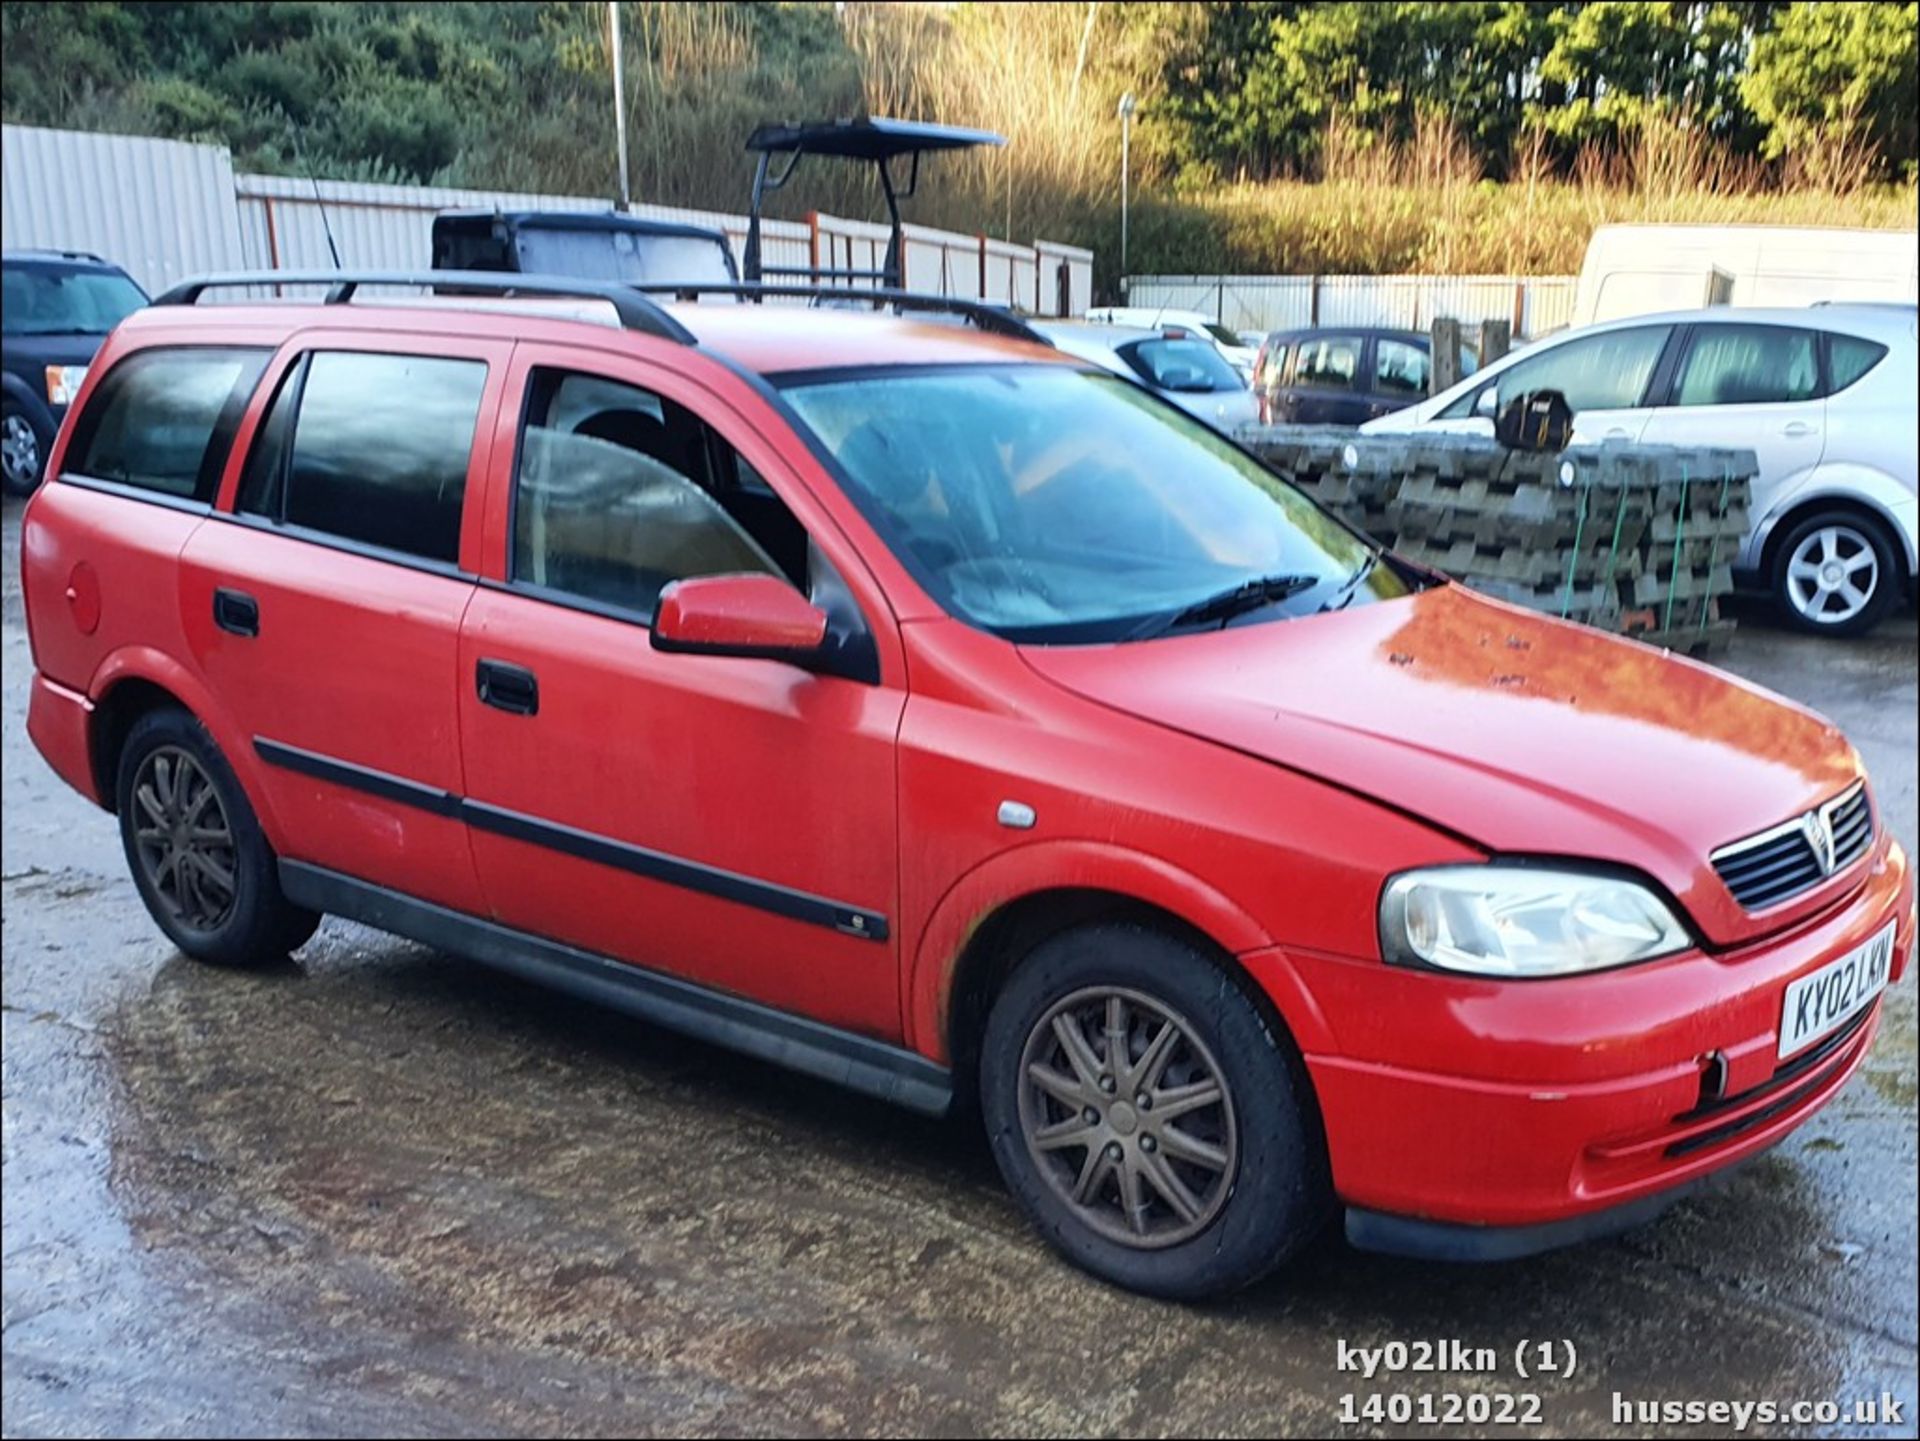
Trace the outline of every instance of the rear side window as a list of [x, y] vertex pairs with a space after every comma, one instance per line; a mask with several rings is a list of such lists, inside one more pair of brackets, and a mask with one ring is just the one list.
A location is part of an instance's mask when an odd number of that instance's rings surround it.
[[269, 356], [266, 350], [195, 347], [146, 350], [125, 358], [107, 375], [81, 415], [64, 461], [66, 473], [118, 483], [187, 500], [211, 502], [241, 414]]
[[1788, 403], [1812, 400], [1819, 392], [1819, 371], [1816, 340], [1813, 332], [1785, 327], [1716, 324], [1697, 327], [1676, 383], [1673, 404], [1681, 406]]
[[456, 564], [465, 484], [487, 369], [473, 360], [350, 352], [317, 352], [305, 358], [283, 383], [264, 422], [243, 479], [239, 508], [307, 529], [441, 563]]
[[1356, 337], [1331, 337], [1303, 341], [1298, 345], [1294, 385], [1321, 389], [1352, 390], [1360, 362], [1360, 340]]
[[1831, 393], [1842, 391], [1864, 377], [1888, 352], [1888, 348], [1879, 343], [1851, 336], [1831, 334], [1829, 338], [1830, 351]]

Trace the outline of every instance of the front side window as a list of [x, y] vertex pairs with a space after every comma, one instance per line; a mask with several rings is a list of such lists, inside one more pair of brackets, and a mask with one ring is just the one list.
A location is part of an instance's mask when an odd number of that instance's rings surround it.
[[1299, 386], [1319, 389], [1352, 390], [1359, 369], [1361, 345], [1358, 337], [1327, 337], [1302, 341], [1298, 347], [1294, 383]]
[[1775, 326], [1714, 324], [1697, 327], [1675, 386], [1673, 405], [1688, 406], [1788, 403], [1814, 399], [1820, 391], [1816, 336], [1810, 331]]
[[[1259, 615], [1299, 614], [1404, 594], [1410, 586], [1389, 563], [1377, 563], [1368, 543], [1239, 449], [1184, 413], [1110, 375], [1062, 365], [900, 369], [878, 375], [809, 378], [784, 390], [790, 405], [838, 463], [851, 497], [940, 604], [963, 620], [1011, 639], [1055, 643], [1125, 640], [1177, 626], [1193, 608], [1237, 587], [1271, 588], [1275, 603]], [[1209, 611], [1191, 623], [1222, 625], [1234, 615]]]
[[674, 579], [732, 573], [792, 574], [775, 557], [804, 566], [805, 536], [763, 480], [736, 458], [692, 412], [647, 390], [605, 378], [559, 371], [535, 372], [520, 447], [513, 513], [513, 579], [642, 616], [651, 615], [661, 590]]
[[146, 304], [145, 294], [125, 275], [116, 271], [32, 264], [9, 265], [0, 279], [4, 333], [10, 336], [49, 335], [106, 335], [127, 315]]
[[242, 487], [241, 507], [310, 530], [444, 564], [457, 563], [464, 489], [486, 375], [486, 364], [477, 360], [353, 352], [316, 352], [283, 382], [251, 454]]
[[63, 467], [70, 473], [200, 502], [211, 502], [239, 418], [270, 353], [264, 350], [193, 347], [146, 350], [125, 358], [106, 376], [79, 419]]
[[1376, 344], [1375, 391], [1410, 398], [1425, 395], [1429, 385], [1429, 356], [1427, 350], [1399, 340], [1381, 338]]
[[[1530, 354], [1503, 370], [1494, 382], [1499, 411], [1517, 397], [1540, 390], [1560, 390], [1574, 412], [1635, 408], [1642, 404], [1650, 379], [1672, 329], [1667, 326], [1647, 326], [1589, 334]], [[1471, 392], [1443, 411], [1445, 417], [1469, 414], [1479, 392]]]

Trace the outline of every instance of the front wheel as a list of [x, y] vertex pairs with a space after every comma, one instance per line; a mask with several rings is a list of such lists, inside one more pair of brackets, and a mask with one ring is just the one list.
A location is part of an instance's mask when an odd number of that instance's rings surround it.
[[0, 480], [8, 494], [27, 495], [38, 486], [52, 436], [43, 434], [27, 410], [8, 402], [0, 414]]
[[1324, 1152], [1303, 1068], [1291, 1047], [1221, 966], [1181, 940], [1133, 925], [1107, 924], [1074, 929], [1043, 944], [1016, 970], [990, 1012], [981, 1056], [981, 1100], [992, 1148], [1007, 1184], [1044, 1238], [1082, 1268], [1128, 1289], [1175, 1299], [1198, 1299], [1239, 1289], [1269, 1273], [1321, 1227], [1332, 1203]]
[[1900, 550], [1883, 525], [1849, 509], [1814, 513], [1793, 524], [1776, 549], [1772, 580], [1773, 597], [1784, 619], [1796, 629], [1840, 638], [1864, 634], [1882, 619], [1898, 598]]

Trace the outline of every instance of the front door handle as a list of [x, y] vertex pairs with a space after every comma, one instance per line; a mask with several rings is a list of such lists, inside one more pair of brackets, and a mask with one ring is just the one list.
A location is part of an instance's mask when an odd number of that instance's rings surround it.
[[1789, 437], [1801, 437], [1815, 433], [1815, 426], [1803, 421], [1792, 421], [1785, 426], [1782, 433]]
[[482, 703], [512, 714], [531, 716], [538, 712], [538, 688], [536, 675], [526, 668], [497, 660], [480, 659], [476, 667], [476, 692]]
[[213, 612], [215, 623], [220, 629], [239, 636], [253, 637], [259, 634], [259, 607], [254, 597], [238, 590], [223, 587], [215, 590], [213, 598]]

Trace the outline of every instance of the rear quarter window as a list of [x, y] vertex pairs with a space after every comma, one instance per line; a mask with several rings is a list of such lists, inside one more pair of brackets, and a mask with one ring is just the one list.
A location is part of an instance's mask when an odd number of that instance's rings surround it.
[[198, 502], [211, 502], [238, 422], [270, 353], [262, 349], [181, 347], [143, 350], [122, 359], [102, 381], [77, 421], [62, 469], [67, 475], [100, 480]]
[[1888, 352], [1888, 347], [1873, 341], [1847, 335], [1831, 334], [1829, 338], [1830, 393], [1837, 393], [1850, 387], [1870, 372]]

